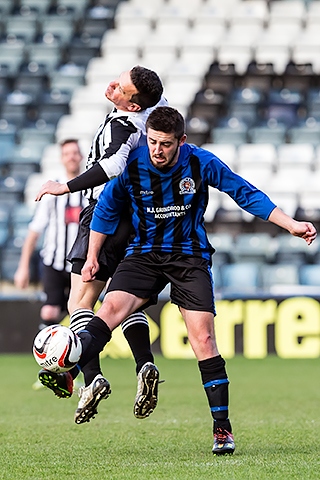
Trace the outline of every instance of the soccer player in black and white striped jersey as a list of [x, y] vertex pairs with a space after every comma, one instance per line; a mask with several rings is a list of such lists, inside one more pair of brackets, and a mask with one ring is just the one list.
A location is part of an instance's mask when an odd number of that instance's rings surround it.
[[[115, 235], [107, 240], [99, 258], [100, 270], [92, 283], [82, 283], [81, 270], [86, 259], [89, 234], [89, 226], [95, 204], [106, 182], [120, 174], [125, 168], [128, 155], [131, 151], [145, 143], [145, 122], [152, 109], [159, 105], [166, 105], [167, 101], [162, 97], [163, 89], [161, 81], [155, 72], [140, 66], [135, 66], [129, 71], [122, 72], [118, 79], [110, 83], [104, 95], [114, 104], [114, 109], [105, 119], [96, 132], [88, 159], [86, 172], [73, 180], [64, 184], [50, 181], [43, 185], [36, 199], [40, 200], [44, 194], [62, 195], [66, 193], [82, 190], [89, 201], [89, 206], [82, 212], [79, 230], [77, 239], [67, 258], [72, 263], [71, 290], [68, 305], [70, 316], [70, 326], [76, 333], [84, 329], [94, 314], [93, 308], [107, 281], [113, 274], [124, 253], [131, 230], [131, 219], [128, 211], [124, 213], [121, 223]], [[159, 373], [155, 365], [151, 350], [149, 328], [145, 314], [139, 310], [123, 322], [122, 329], [135, 358], [138, 378], [138, 392], [135, 400], [134, 413], [137, 418], [145, 418], [153, 411], [157, 403], [157, 393]], [[82, 392], [75, 418], [76, 424], [89, 421], [98, 404], [102, 398], [107, 398], [110, 392], [110, 386], [105, 384], [97, 357], [83, 370], [86, 387]], [[40, 381], [51, 389], [60, 397], [67, 397], [71, 395], [70, 386], [78, 371], [74, 369], [66, 374], [53, 374], [41, 371], [39, 375]]]
[[[66, 260], [66, 256], [74, 242], [78, 229], [80, 211], [88, 204], [88, 200], [83, 197], [78, 191], [62, 197], [46, 197], [37, 207], [32, 220], [29, 225], [28, 232], [23, 245], [18, 267], [14, 277], [15, 287], [23, 289], [27, 288], [30, 281], [30, 263], [39, 239], [44, 234], [44, 240], [40, 255], [43, 263], [41, 280], [46, 298], [40, 312], [40, 329], [60, 322], [62, 314], [66, 311], [70, 287], [70, 278], [71, 266]], [[64, 171], [59, 177], [61, 182], [69, 181], [80, 174], [81, 170], [82, 155], [77, 140], [73, 139], [67, 139], [61, 143], [61, 161]]]

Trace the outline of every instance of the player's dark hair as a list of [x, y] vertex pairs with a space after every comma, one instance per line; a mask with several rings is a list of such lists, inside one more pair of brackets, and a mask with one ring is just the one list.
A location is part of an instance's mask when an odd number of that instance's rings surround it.
[[161, 81], [158, 75], [153, 71], [141, 66], [135, 66], [130, 70], [130, 74], [131, 80], [136, 89], [137, 89], [138, 93], [133, 95], [130, 100], [140, 106], [142, 110], [155, 106], [159, 101], [163, 92], [163, 86]]
[[68, 138], [70, 139], [66, 139], [61, 142], [60, 143], [60, 147], [62, 147], [66, 145], [66, 144], [73, 143], [77, 143], [75, 144], [79, 145], [79, 141], [78, 140], [73, 138]]
[[156, 131], [160, 131], [166, 133], [174, 133], [175, 137], [180, 140], [185, 133], [185, 122], [183, 116], [175, 109], [171, 107], [163, 106], [159, 106], [150, 113], [146, 122], [146, 130], [150, 128]]

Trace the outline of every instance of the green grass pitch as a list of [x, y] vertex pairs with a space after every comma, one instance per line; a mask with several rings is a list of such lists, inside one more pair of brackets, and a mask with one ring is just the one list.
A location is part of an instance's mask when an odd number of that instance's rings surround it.
[[165, 383], [161, 384], [158, 407], [148, 419], [136, 420], [132, 412], [136, 383], [133, 360], [102, 359], [102, 368], [114, 391], [109, 399], [100, 403], [98, 416], [88, 424], [76, 425], [72, 419], [78, 398], [58, 399], [47, 388], [36, 392], [30, 387], [35, 380], [38, 369], [32, 355], [0, 355], [0, 410], [0, 480], [89, 480], [93, 479], [128, 480], [198, 480], [202, 479], [287, 480], [320, 480], [319, 434], [320, 430], [320, 360], [284, 360], [271, 356], [263, 360], [246, 360], [241, 356], [228, 360], [227, 365], [230, 381], [230, 412], [236, 443], [236, 451], [233, 456], [219, 457], [212, 456], [212, 423], [205, 394], [202, 388], [196, 360], [168, 360], [160, 356], [155, 359]]

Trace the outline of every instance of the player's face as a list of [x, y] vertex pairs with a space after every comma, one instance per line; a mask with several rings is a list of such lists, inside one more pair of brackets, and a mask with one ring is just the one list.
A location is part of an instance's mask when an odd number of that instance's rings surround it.
[[174, 133], [166, 133], [149, 128], [147, 132], [147, 140], [150, 156], [151, 163], [158, 169], [163, 169], [168, 167], [172, 167], [176, 163], [178, 159], [180, 146], [184, 143], [186, 139], [186, 134], [179, 140], [175, 137]]
[[78, 144], [74, 142], [69, 142], [71, 143], [67, 143], [61, 147], [61, 163], [65, 166], [67, 174], [71, 176], [75, 176], [79, 174], [80, 170], [80, 165], [83, 157], [82, 156]]
[[117, 80], [110, 82], [105, 92], [105, 96], [114, 104], [116, 108], [122, 110], [126, 111], [137, 110], [137, 104], [130, 101], [133, 95], [139, 93], [131, 80], [130, 71], [124, 71]]

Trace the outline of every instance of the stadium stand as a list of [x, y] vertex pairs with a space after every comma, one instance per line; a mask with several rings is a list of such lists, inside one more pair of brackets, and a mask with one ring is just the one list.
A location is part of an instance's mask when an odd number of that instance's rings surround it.
[[[316, 0], [201, 0], [66, 0], [0, 0], [0, 199], [5, 211], [0, 210], [1, 278], [11, 281], [23, 228], [17, 225], [18, 212], [34, 208], [33, 198], [42, 182], [56, 174], [52, 159], [58, 142], [70, 136], [80, 138], [87, 152], [96, 126], [111, 107], [103, 98], [104, 88], [119, 72], [137, 64], [155, 69], [163, 79], [166, 95], [171, 105], [177, 107], [186, 117], [188, 140], [213, 152], [237, 172], [267, 192], [281, 208], [300, 219], [308, 218], [320, 227], [319, 183], [320, 179], [320, 36], [320, 2]], [[212, 244], [218, 250], [213, 257], [216, 286], [221, 291], [238, 292], [242, 285], [247, 294], [254, 288], [269, 290], [273, 283], [287, 282], [305, 286], [317, 284], [316, 269], [320, 260], [320, 249], [303, 250], [303, 246], [277, 228], [244, 213], [225, 195], [211, 189], [205, 220]], [[256, 273], [256, 264], [267, 267]]]

